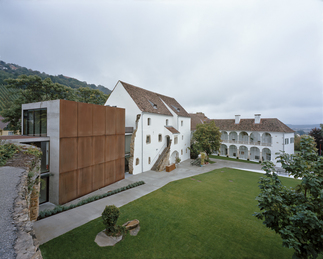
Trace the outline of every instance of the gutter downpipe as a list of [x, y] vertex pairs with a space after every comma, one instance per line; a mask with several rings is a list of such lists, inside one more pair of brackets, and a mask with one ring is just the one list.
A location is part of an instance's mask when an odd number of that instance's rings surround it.
[[143, 160], [143, 145], [144, 147], [143, 142], [144, 142], [143, 135], [143, 119], [144, 121], [143, 115], [144, 115], [142, 112], [141, 121], [141, 126], [142, 128], [141, 133], [142, 137], [141, 146], [142, 144], [141, 153], [141, 174], [143, 171], [143, 165], [144, 161]]

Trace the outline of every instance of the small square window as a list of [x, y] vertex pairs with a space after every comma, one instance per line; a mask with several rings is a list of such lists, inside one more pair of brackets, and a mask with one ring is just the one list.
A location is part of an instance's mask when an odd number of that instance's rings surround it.
[[158, 137], [158, 141], [161, 142], [162, 142], [162, 134], [159, 134]]
[[178, 144], [178, 137], [176, 135], [174, 138], [174, 144]]
[[183, 126], [183, 119], [181, 122], [181, 126]]
[[166, 126], [168, 126], [168, 119], [166, 119]]
[[151, 143], [151, 139], [150, 135], [147, 135], [146, 138], [146, 143], [149, 144]]
[[147, 121], [147, 125], [151, 125], [151, 118], [148, 118]]
[[151, 164], [151, 157], [148, 157], [148, 164]]
[[183, 155], [183, 150], [181, 150], [181, 155]]

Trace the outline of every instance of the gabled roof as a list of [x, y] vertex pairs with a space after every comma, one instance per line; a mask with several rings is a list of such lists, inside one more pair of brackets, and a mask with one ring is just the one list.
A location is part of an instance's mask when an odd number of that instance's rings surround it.
[[127, 83], [119, 81], [123, 86], [137, 105], [140, 110], [144, 112], [147, 112], [172, 116], [172, 114], [166, 106], [167, 105], [175, 113], [179, 116], [190, 117], [186, 111], [174, 98], [166, 96], [137, 87]]
[[213, 119], [209, 121], [214, 121], [216, 126], [221, 130], [228, 130], [233, 131], [231, 130], [246, 131], [256, 131], [277, 132], [291, 133], [295, 132], [286, 125], [279, 120], [275, 118], [262, 118], [259, 124], [255, 124], [255, 119], [241, 119], [239, 123], [240, 124], [235, 124], [235, 119]]
[[203, 124], [204, 122], [208, 120], [208, 119], [205, 115], [205, 114], [201, 112], [198, 112], [194, 114], [192, 113], [189, 114], [191, 118], [191, 131], [196, 130], [196, 126], [199, 124]]

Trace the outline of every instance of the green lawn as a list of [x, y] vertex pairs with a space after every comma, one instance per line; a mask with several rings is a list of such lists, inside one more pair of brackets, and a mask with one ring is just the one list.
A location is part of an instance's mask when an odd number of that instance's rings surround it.
[[[124, 240], [112, 247], [99, 247], [94, 241], [96, 236], [104, 227], [100, 218], [96, 219], [44, 244], [40, 247], [44, 259], [51, 258], [157, 258], [278, 258], [291, 258], [293, 253], [292, 249], [283, 248], [280, 236], [264, 226], [261, 221], [251, 215], [258, 210], [256, 198], [259, 192], [258, 181], [261, 174], [225, 168], [212, 171], [204, 174], [173, 182], [160, 189], [145, 196], [120, 208], [121, 214], [118, 222], [119, 226], [130, 219], [139, 219], [141, 228], [137, 236], [127, 235]], [[293, 186], [297, 185], [297, 180], [282, 177], [283, 184]]]
[[215, 159], [226, 160], [240, 162], [248, 163], [257, 164], [261, 164], [258, 162], [245, 160], [243, 159], [239, 159], [227, 157], [219, 156], [215, 155], [211, 155], [208, 157]]

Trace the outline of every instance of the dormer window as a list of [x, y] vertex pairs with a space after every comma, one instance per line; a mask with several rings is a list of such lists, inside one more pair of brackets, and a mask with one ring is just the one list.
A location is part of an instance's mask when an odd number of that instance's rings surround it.
[[176, 107], [173, 105], [171, 106], [178, 112], [180, 112], [180, 108]]
[[157, 104], [155, 104], [149, 100], [148, 100], [150, 104], [151, 104], [154, 109], [157, 109]]

